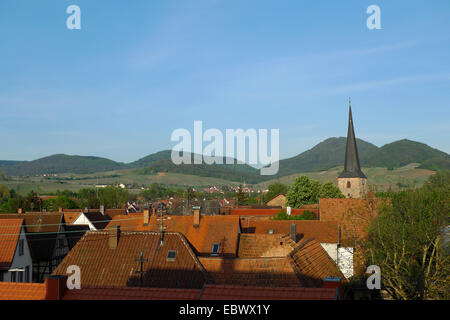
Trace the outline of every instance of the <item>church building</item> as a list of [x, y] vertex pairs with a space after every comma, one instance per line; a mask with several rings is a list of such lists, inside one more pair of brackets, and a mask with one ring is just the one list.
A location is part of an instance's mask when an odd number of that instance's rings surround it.
[[361, 171], [358, 153], [352, 117], [351, 102], [349, 102], [349, 115], [348, 132], [347, 137], [345, 159], [344, 170], [338, 177], [338, 186], [342, 193], [348, 198], [362, 198], [366, 192], [367, 184], [367, 178], [363, 172]]

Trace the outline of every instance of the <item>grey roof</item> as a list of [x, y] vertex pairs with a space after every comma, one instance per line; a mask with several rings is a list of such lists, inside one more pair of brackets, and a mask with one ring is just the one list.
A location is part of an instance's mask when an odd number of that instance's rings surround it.
[[347, 138], [346, 149], [344, 170], [339, 176], [339, 178], [367, 178], [360, 168], [359, 158], [358, 153], [355, 136], [351, 108], [351, 103], [349, 109], [349, 121]]

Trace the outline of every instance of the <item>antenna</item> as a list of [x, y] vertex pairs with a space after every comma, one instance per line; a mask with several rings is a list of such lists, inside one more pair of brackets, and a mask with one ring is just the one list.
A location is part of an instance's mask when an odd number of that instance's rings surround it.
[[164, 213], [161, 205], [159, 203], [157, 209], [157, 214], [159, 217], [158, 219], [160, 224], [159, 228], [160, 236], [160, 241], [159, 245], [162, 246], [163, 246], [164, 234], [165, 227], [164, 226], [164, 222], [165, 218], [163, 217]]
[[144, 259], [144, 256], [142, 251], [140, 251], [140, 255], [139, 259], [136, 259], [135, 261], [140, 263], [140, 271], [136, 271], [137, 274], [139, 274], [140, 280], [140, 286], [143, 287], [143, 275], [145, 272], [143, 270], [143, 264], [144, 262], [148, 262], [148, 259]]

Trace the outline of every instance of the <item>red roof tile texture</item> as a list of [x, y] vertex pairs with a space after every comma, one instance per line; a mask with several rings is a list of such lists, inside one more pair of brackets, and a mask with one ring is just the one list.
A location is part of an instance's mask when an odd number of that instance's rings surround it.
[[[81, 286], [113, 286], [120, 287], [140, 285], [140, 276], [137, 272], [141, 265], [138, 260], [142, 251], [144, 261], [142, 265], [143, 269], [143, 287], [193, 288], [201, 288], [205, 282], [209, 282], [209, 277], [200, 263], [182, 234], [171, 232], [164, 233], [162, 247], [160, 244], [161, 234], [153, 232], [121, 232], [115, 249], [110, 249], [110, 232], [104, 231], [97, 231], [93, 232], [87, 232], [63, 260], [52, 275], [66, 275], [67, 267], [71, 265], [79, 265], [81, 272]], [[168, 259], [169, 251], [176, 251], [174, 259]]]
[[345, 198], [341, 199], [319, 199], [320, 211], [320, 221], [333, 221], [338, 222], [341, 229], [341, 241], [343, 245], [354, 246], [356, 240], [363, 238], [367, 236], [367, 229], [371, 220], [377, 217], [377, 207], [382, 204], [382, 199], [360, 199]]
[[67, 224], [71, 224], [78, 218], [81, 213], [82, 212], [64, 212], [64, 217], [65, 221]]
[[[291, 261], [294, 265], [303, 287], [323, 287], [323, 279], [326, 277], [338, 277], [344, 280], [344, 276], [336, 264], [324, 249], [319, 242], [313, 239], [307, 239], [309, 240], [304, 240], [296, 244], [294, 250], [289, 255]], [[288, 239], [285, 241], [292, 241]]]
[[285, 257], [291, 252], [293, 248], [289, 245], [285, 245], [284, 235], [276, 234], [240, 234], [239, 245], [238, 257], [243, 258], [250, 258], [273, 257]]
[[46, 296], [46, 289], [45, 284], [37, 283], [24, 283], [4, 282], [0, 282], [0, 300], [44, 300]]
[[245, 218], [241, 218], [241, 229], [243, 233], [268, 234], [270, 229], [275, 234], [290, 234], [290, 227], [293, 222], [296, 225], [297, 241], [304, 239], [314, 238], [321, 243], [338, 243], [339, 239], [339, 235], [338, 222], [336, 221], [301, 220], [273, 220], [254, 218]]
[[[234, 209], [230, 209], [230, 215], [245, 216], [273, 216], [278, 214], [281, 210], [282, 209], [273, 209], [267, 208], [261, 209], [239, 208], [232, 208]], [[314, 213], [317, 218], [318, 216], [318, 209], [311, 208], [305, 209], [302, 208], [298, 209], [291, 209], [291, 215], [302, 215], [305, 211], [309, 211]]]
[[63, 299], [66, 300], [195, 300], [199, 298], [202, 289], [185, 289], [163, 288], [151, 288], [129, 287], [123, 287], [119, 288], [115, 287], [83, 287], [79, 290], [71, 290], [67, 291]]
[[204, 290], [199, 300], [279, 300], [334, 300], [336, 297], [336, 289], [328, 288], [304, 288], [292, 287], [288, 288], [284, 287], [262, 287], [248, 286], [244, 287], [240, 286], [224, 285], [207, 285]]
[[[237, 251], [237, 243], [239, 227], [239, 217], [235, 216], [200, 216], [200, 223], [198, 227], [194, 227], [194, 216], [163, 216], [163, 222], [164, 230], [172, 232], [180, 232], [186, 237], [199, 255], [210, 255], [212, 252], [213, 243], [220, 243], [219, 254], [223, 256], [235, 256]], [[105, 229], [118, 225], [126, 230], [131, 230], [142, 231], [146, 230], [151, 231], [160, 231], [161, 221], [159, 217], [152, 216], [148, 225], [144, 226], [144, 215], [141, 213], [137, 214], [130, 214], [126, 216], [115, 216]]]
[[0, 219], [0, 270], [8, 270], [13, 260], [20, 234], [23, 223], [23, 219]]
[[200, 257], [200, 261], [212, 278], [215, 284], [239, 285], [244, 286], [248, 285], [255, 286], [299, 287], [300, 283], [291, 264], [286, 257], [274, 258], [236, 258], [232, 259], [207, 257]]

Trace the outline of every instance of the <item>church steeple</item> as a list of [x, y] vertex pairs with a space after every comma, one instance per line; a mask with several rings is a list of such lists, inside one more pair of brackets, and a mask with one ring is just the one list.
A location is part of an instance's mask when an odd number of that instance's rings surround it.
[[361, 171], [356, 141], [352, 116], [351, 105], [351, 101], [349, 97], [349, 118], [347, 140], [346, 145], [346, 149], [344, 170], [339, 176], [338, 178], [362, 178], [366, 179], [367, 178], [363, 172]]

